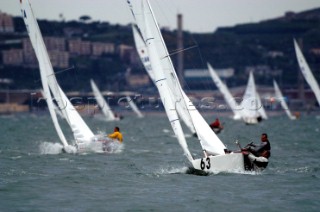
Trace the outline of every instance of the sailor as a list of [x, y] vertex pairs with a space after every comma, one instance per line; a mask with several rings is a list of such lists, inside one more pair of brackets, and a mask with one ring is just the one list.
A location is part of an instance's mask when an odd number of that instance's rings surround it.
[[223, 127], [218, 118], [216, 118], [214, 122], [210, 124], [211, 129], [215, 129], [213, 128], [219, 129], [223, 129]]
[[252, 153], [254, 156], [259, 157], [269, 158], [271, 156], [270, 149], [271, 151], [270, 141], [269, 143], [268, 137], [266, 133], [263, 133], [261, 136], [261, 143], [259, 145], [252, 143], [248, 144], [246, 148], [243, 150], [246, 150]]
[[120, 129], [117, 125], [114, 129], [114, 132], [113, 133], [108, 135], [109, 138], [115, 139], [119, 141], [121, 144], [123, 141], [123, 137], [121, 131], [120, 133]]

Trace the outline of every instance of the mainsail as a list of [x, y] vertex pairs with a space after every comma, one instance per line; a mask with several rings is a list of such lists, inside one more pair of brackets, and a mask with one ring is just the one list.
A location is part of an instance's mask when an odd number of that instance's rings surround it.
[[106, 101], [105, 100], [100, 91], [93, 80], [91, 78], [90, 82], [93, 92], [93, 93], [98, 104], [106, 118], [107, 121], [115, 121], [116, 119], [116, 118], [110, 107]]
[[[136, 48], [140, 58], [149, 76], [153, 82], [154, 84], [155, 82], [155, 77], [151, 66], [147, 48], [146, 44], [143, 39], [143, 38], [136, 25], [132, 25], [133, 34]], [[176, 104], [176, 109], [178, 113], [180, 118], [183, 120], [184, 124], [188, 127], [192, 134], [196, 133], [194, 126], [191, 119], [189, 118], [188, 111], [183, 108], [182, 108], [180, 104]]]
[[140, 111], [137, 106], [134, 102], [132, 98], [128, 96], [126, 96], [127, 102], [128, 102], [130, 107], [136, 114], [138, 118], [142, 118], [144, 117], [142, 113]]
[[281, 91], [276, 81], [274, 79], [273, 81], [275, 92], [275, 97], [277, 101], [279, 101], [282, 107], [286, 113], [289, 118], [289, 119], [294, 120], [297, 118], [291, 114], [290, 109], [289, 109], [284, 97], [283, 96]]
[[241, 110], [242, 117], [245, 122], [249, 124], [255, 124], [257, 123], [259, 118], [267, 119], [267, 115], [266, 114], [259, 95], [256, 90], [256, 88], [252, 71], [251, 70], [249, 77], [248, 83], [244, 94], [242, 104], [241, 102], [241, 106], [242, 112]]
[[319, 105], [320, 105], [320, 91], [319, 86], [315, 78], [312, 73], [310, 68], [303, 55], [295, 39], [294, 40], [294, 45], [297, 58], [300, 68], [301, 71], [305, 79], [311, 88], [316, 97], [317, 100]]
[[[132, 13], [146, 43], [147, 43], [148, 51], [152, 67], [154, 73], [161, 72], [158, 79], [155, 80], [156, 84], [162, 85], [164, 81], [167, 92], [160, 92], [159, 87], [158, 89], [164, 105], [168, 102], [173, 102], [174, 106], [180, 104], [183, 109], [188, 111], [188, 115], [194, 126], [203, 149], [215, 155], [223, 155], [225, 154], [224, 150], [226, 149], [224, 145], [211, 129], [207, 123], [193, 105], [186, 95], [182, 91], [180, 84], [175, 72], [171, 59], [169, 55], [156, 20], [153, 14], [150, 4], [148, 0], [134, 1], [128, 1]], [[187, 147], [186, 143], [182, 145], [186, 153]], [[172, 107], [169, 111], [175, 111], [176, 107]], [[139, 1], [143, 5], [139, 8]], [[182, 138], [183, 142], [184, 143], [186, 139]], [[168, 114], [169, 120], [172, 120], [169, 115]], [[178, 119], [176, 123], [180, 123]]]
[[233, 111], [234, 115], [233, 119], [241, 119], [241, 113], [239, 109], [239, 106], [230, 92], [226, 85], [222, 82], [220, 78], [216, 72], [209, 63], [207, 64], [210, 75], [216, 86], [223, 95], [224, 98], [231, 110]]
[[[42, 84], [44, 84], [43, 79], [48, 86], [44, 85], [43, 86], [44, 91], [46, 98], [50, 98], [50, 89], [51, 91], [53, 96], [59, 107], [71, 128], [75, 138], [76, 142], [80, 142], [85, 143], [90, 142], [94, 135], [85, 123], [79, 114], [73, 106], [62, 90], [59, 86], [56, 80], [55, 74], [52, 67], [47, 50], [44, 43], [39, 27], [31, 7], [29, 0], [20, 0], [21, 12], [30, 37], [31, 43], [35, 51], [37, 58], [39, 62]], [[52, 119], [56, 119], [56, 115], [51, 115]], [[49, 104], [53, 103], [49, 103], [49, 99], [47, 99], [47, 103]], [[61, 141], [60, 133], [58, 132]], [[49, 112], [51, 109], [49, 106]], [[51, 88], [48, 90], [47, 87]], [[56, 130], [59, 131], [57, 128], [56, 126]]]

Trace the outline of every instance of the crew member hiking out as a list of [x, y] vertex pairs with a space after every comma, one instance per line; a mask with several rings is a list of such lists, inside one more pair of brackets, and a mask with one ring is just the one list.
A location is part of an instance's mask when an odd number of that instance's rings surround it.
[[114, 129], [114, 132], [113, 133], [108, 135], [109, 138], [115, 139], [119, 141], [121, 144], [123, 141], [123, 137], [121, 131], [120, 133], [120, 129], [117, 125]]

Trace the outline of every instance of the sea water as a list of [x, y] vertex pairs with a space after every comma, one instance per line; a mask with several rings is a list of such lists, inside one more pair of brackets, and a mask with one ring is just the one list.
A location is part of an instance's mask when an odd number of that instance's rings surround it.
[[[101, 119], [85, 117], [85, 121], [95, 133], [112, 132], [115, 125], [119, 126], [124, 136], [124, 144], [121, 152], [110, 154], [103, 153], [69, 154], [61, 152], [61, 145], [48, 114], [30, 114], [6, 116], [0, 116], [0, 211], [286, 211], [319, 211], [320, 205], [320, 149], [319, 145], [320, 129], [320, 121], [314, 114], [302, 116], [300, 120], [292, 121], [283, 115], [274, 116], [256, 126], [247, 126], [241, 121], [235, 121], [226, 116], [220, 117], [225, 127], [224, 131], [218, 135], [229, 149], [237, 150], [236, 139], [243, 145], [252, 141], [259, 142], [261, 133], [267, 133], [272, 147], [272, 155], [267, 169], [260, 173], [213, 173], [205, 176], [192, 174], [188, 174], [190, 164], [187, 160], [174, 136], [167, 118], [162, 112], [157, 114], [146, 114], [146, 117], [141, 119], [129, 114], [123, 120], [116, 122], [105, 122]], [[195, 158], [202, 156], [200, 144], [193, 136], [187, 136], [189, 148]], [[60, 120], [68, 141], [72, 141], [72, 134], [65, 122]], [[217, 115], [207, 114], [206, 118], [209, 122], [214, 120]], [[184, 127], [186, 134], [191, 134]]]

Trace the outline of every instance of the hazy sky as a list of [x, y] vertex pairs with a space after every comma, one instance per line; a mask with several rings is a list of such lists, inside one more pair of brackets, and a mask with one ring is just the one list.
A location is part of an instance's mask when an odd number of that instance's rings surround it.
[[[239, 23], [258, 22], [258, 21], [282, 16], [287, 11], [293, 11], [298, 12], [318, 7], [320, 7], [320, 0], [150, 0], [152, 6], [158, 21], [161, 26], [169, 26], [171, 29], [176, 28], [176, 15], [178, 12], [183, 14], [184, 20], [184, 29], [194, 32], [210, 32], [221, 26], [232, 26]], [[132, 18], [127, 5], [126, 0], [30, 0], [34, 11], [36, 15], [39, 19], [59, 20], [59, 14], [63, 14], [66, 20], [76, 20], [82, 15], [87, 15], [91, 16], [93, 20], [107, 21], [113, 23], [127, 24], [131, 22]], [[0, 11], [14, 15], [20, 15], [19, 0], [0, 0]]]

